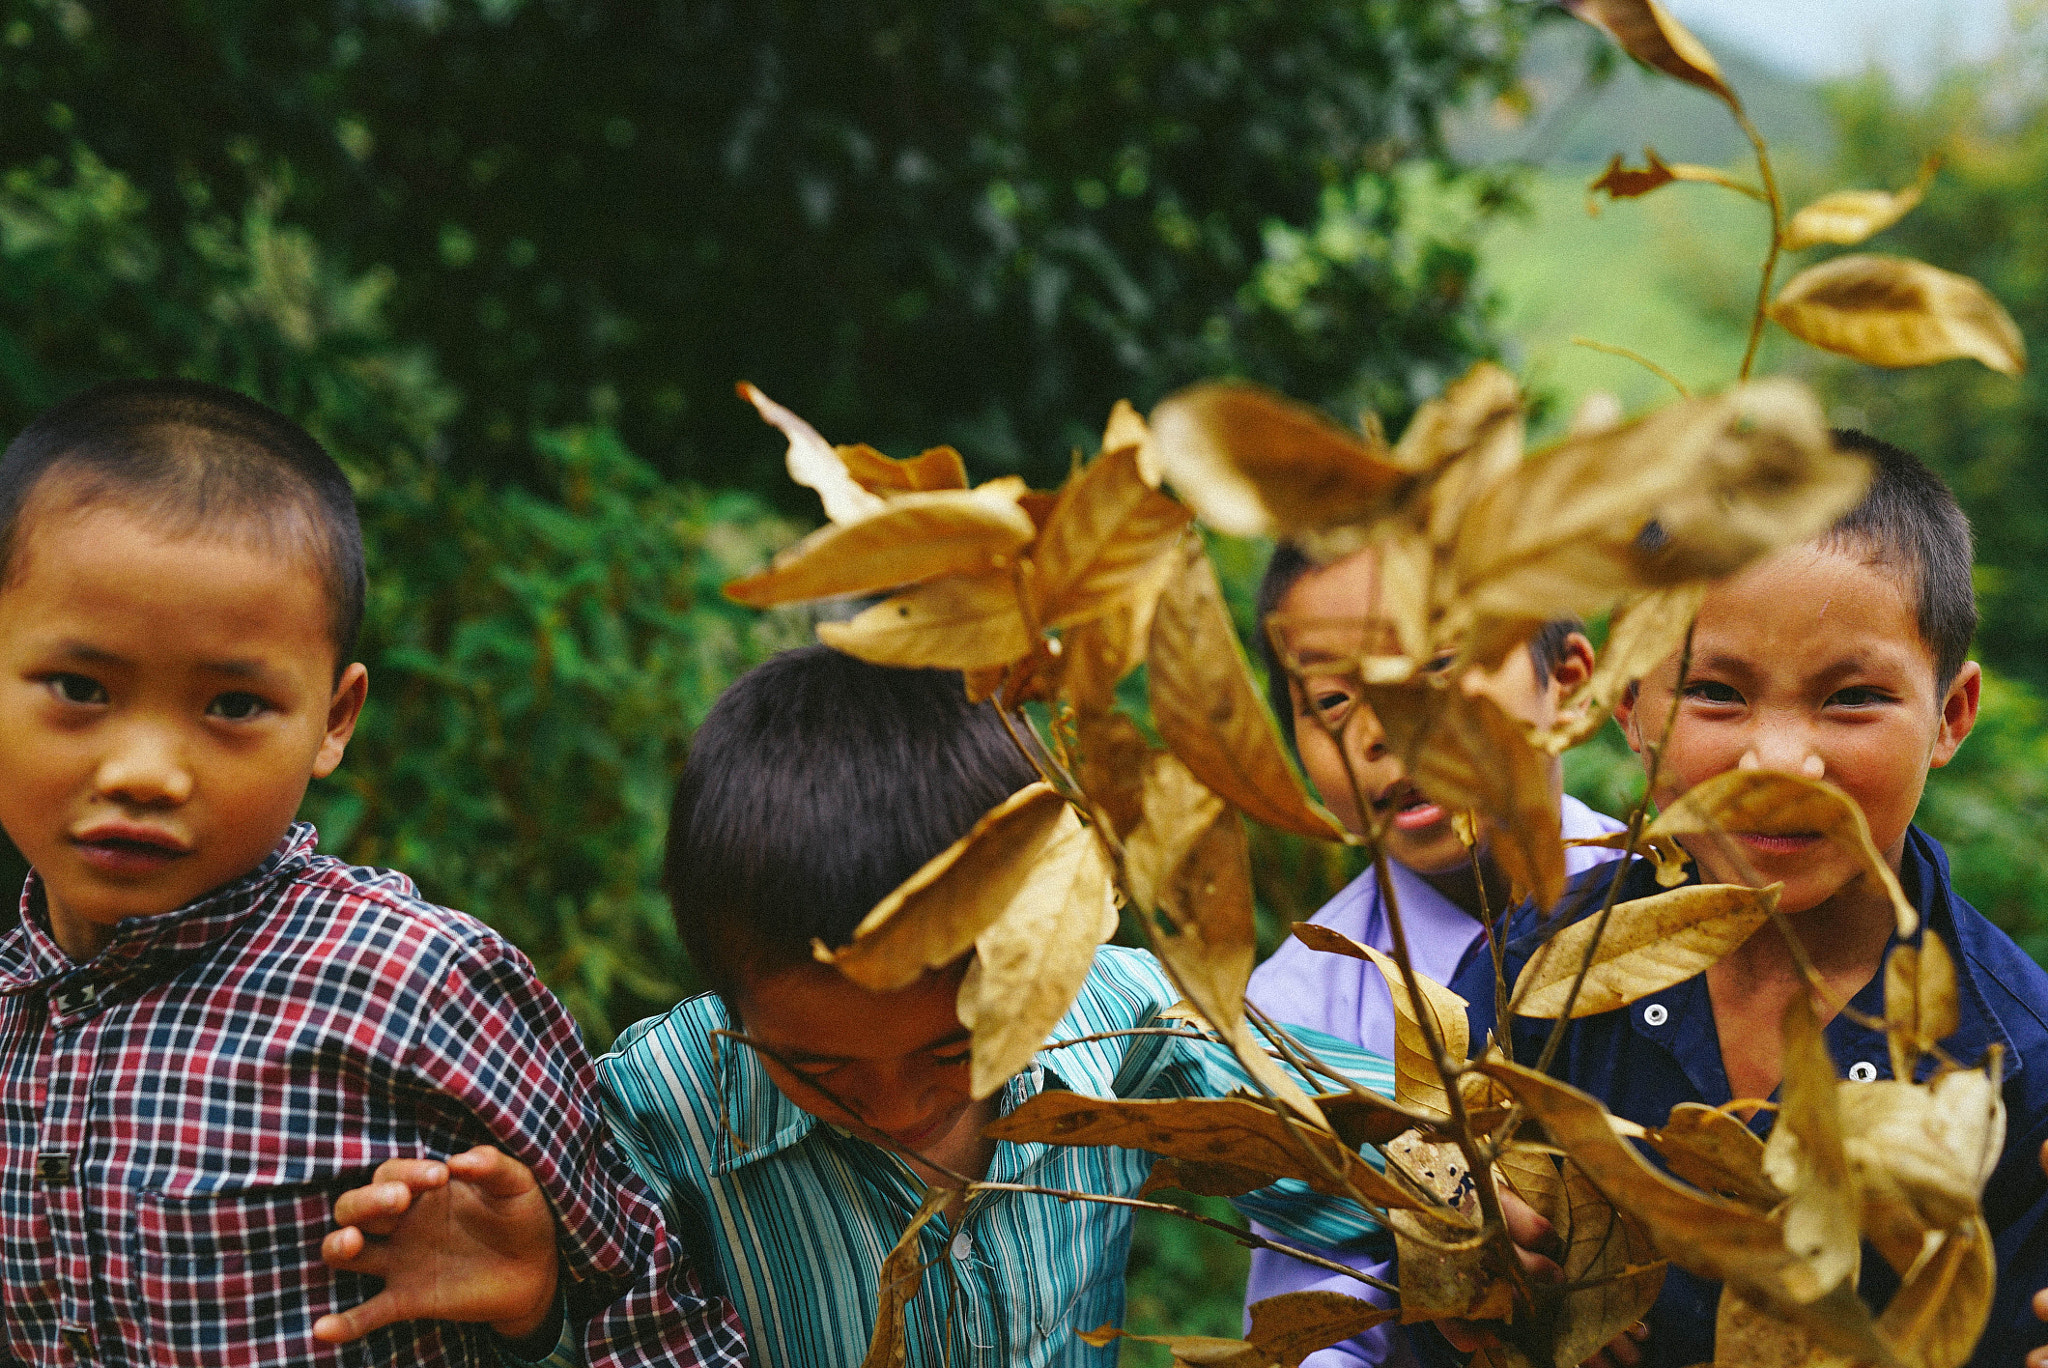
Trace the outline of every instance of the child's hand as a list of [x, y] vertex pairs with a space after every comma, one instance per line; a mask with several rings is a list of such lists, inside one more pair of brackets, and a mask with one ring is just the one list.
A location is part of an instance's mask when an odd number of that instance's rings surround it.
[[344, 1193], [335, 1206], [336, 1229], [322, 1241], [322, 1258], [332, 1268], [383, 1278], [385, 1289], [358, 1307], [322, 1317], [313, 1327], [316, 1340], [346, 1344], [387, 1324], [418, 1318], [490, 1323], [499, 1334], [516, 1340], [532, 1333], [546, 1321], [554, 1306], [558, 1274], [554, 1217], [529, 1168], [491, 1147], [480, 1146], [445, 1161], [392, 1159], [379, 1166], [370, 1185]]
[[[1558, 1283], [1564, 1272], [1552, 1256], [1562, 1253], [1556, 1231], [1549, 1221], [1505, 1186], [1498, 1188], [1503, 1217], [1523, 1272], [1532, 1284]], [[1588, 1360], [1584, 1368], [1634, 1368], [1644, 1357], [1639, 1343], [1647, 1337], [1647, 1327], [1639, 1323], [1620, 1334]], [[1487, 1323], [1458, 1320], [1436, 1322], [1447, 1340], [1461, 1352], [1471, 1353], [1494, 1339]], [[2048, 1368], [2047, 1363], [2029, 1368]]]
[[[2034, 1314], [2041, 1320], [2048, 1321], [2048, 1287], [2035, 1292], [2032, 1302]], [[2032, 1350], [2026, 1357], [2026, 1368], [2048, 1368], [2048, 1344]], [[2048, 1142], [2044, 1142], [2040, 1157], [2044, 1171], [2048, 1171]]]

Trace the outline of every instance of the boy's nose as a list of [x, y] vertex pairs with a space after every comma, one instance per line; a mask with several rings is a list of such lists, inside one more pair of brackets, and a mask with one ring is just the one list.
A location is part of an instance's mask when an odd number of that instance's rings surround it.
[[136, 806], [165, 806], [183, 803], [192, 795], [192, 775], [179, 756], [174, 742], [152, 729], [137, 729], [127, 734], [102, 760], [94, 781], [99, 795]]
[[1826, 766], [1823, 758], [1806, 745], [1771, 745], [1763, 741], [1751, 745], [1739, 759], [1738, 768], [1744, 770], [1766, 769], [1780, 772], [1795, 773], [1814, 780], [1824, 779]]

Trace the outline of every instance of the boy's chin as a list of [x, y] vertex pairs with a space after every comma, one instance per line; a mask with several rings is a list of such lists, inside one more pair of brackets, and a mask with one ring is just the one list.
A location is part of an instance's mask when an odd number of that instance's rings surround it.
[[1450, 819], [1413, 831], [1389, 830], [1385, 838], [1386, 853], [1395, 861], [1414, 872], [1426, 876], [1440, 876], [1469, 868], [1471, 853], [1459, 838]]

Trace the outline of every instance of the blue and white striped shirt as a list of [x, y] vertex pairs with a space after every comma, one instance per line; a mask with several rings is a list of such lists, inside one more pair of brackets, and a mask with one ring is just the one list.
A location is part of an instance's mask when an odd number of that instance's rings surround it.
[[[734, 1026], [719, 999], [707, 993], [630, 1029], [598, 1064], [606, 1110], [620, 1146], [739, 1309], [754, 1368], [857, 1368], [865, 1356], [878, 1313], [877, 1282], [885, 1256], [920, 1205], [924, 1187], [897, 1156], [817, 1120], [780, 1094], [751, 1050], [711, 1033]], [[931, 1265], [907, 1315], [907, 1368], [1108, 1365], [1116, 1352], [1087, 1346], [1073, 1332], [1121, 1322], [1132, 1214], [1129, 1208], [1002, 1191], [976, 1195], [957, 1227], [937, 1218], [920, 1233], [920, 1261]], [[1124, 1036], [1051, 1051], [1008, 1084], [999, 1104], [1003, 1115], [1050, 1086], [1108, 1099], [1223, 1095], [1249, 1083], [1237, 1062], [1219, 1044], [1173, 1036]], [[1100, 951], [1077, 1000], [1052, 1035], [1054, 1041], [1151, 1025], [1179, 996], [1150, 954], [1108, 946]], [[987, 1179], [1118, 1196], [1136, 1196], [1154, 1159], [1138, 1150], [999, 1142]], [[1286, 1182], [1236, 1200], [1242, 1210], [1306, 1245], [1336, 1249], [1386, 1238], [1363, 1209]], [[1392, 1093], [1391, 1065], [1382, 1057], [1315, 1033], [1297, 1033], [1323, 1060], [1386, 1096]]]

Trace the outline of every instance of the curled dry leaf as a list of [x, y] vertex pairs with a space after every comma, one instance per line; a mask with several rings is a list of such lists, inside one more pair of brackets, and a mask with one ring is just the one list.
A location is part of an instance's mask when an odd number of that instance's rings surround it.
[[1375, 965], [1387, 982], [1396, 1017], [1395, 1066], [1397, 1102], [1438, 1119], [1450, 1115], [1448, 1095], [1424, 1034], [1417, 1011], [1426, 1011], [1448, 1058], [1455, 1063], [1464, 1061], [1469, 1051], [1469, 1026], [1464, 999], [1420, 973], [1415, 976], [1423, 999], [1418, 1009], [1398, 965], [1390, 956], [1314, 921], [1295, 924], [1292, 934], [1312, 949], [1349, 956]]
[[1154, 1164], [1138, 1195], [1144, 1198], [1158, 1191], [1172, 1189], [1203, 1196], [1234, 1197], [1270, 1185], [1271, 1176], [1257, 1170], [1233, 1164], [1168, 1158], [1159, 1158]]
[[1124, 599], [1103, 613], [1063, 630], [1060, 640], [1060, 690], [1069, 701], [1078, 709], [1107, 709], [1113, 705], [1117, 684], [1144, 661], [1148, 648], [1152, 622], [1161, 593], [1181, 564], [1176, 552], [1169, 550], [1152, 561], [1146, 575]]
[[925, 1262], [920, 1258], [920, 1234], [927, 1224], [941, 1213], [958, 1194], [956, 1189], [934, 1186], [927, 1189], [919, 1209], [884, 1260], [879, 1277], [879, 1302], [877, 1323], [862, 1368], [902, 1368], [906, 1361], [905, 1324], [905, 1304], [920, 1291]]
[[1853, 1278], [1860, 1256], [1856, 1190], [1845, 1148], [1843, 1118], [1837, 1095], [1840, 1084], [1808, 994], [1795, 993], [1783, 1017], [1781, 1106], [1764, 1151], [1764, 1173], [1788, 1197], [1781, 1213], [1786, 1243], [1822, 1293]]
[[[1149, 785], [1154, 753], [1134, 722], [1122, 712], [1083, 710], [1076, 716], [1074, 776], [1082, 791], [1120, 838], [1130, 838], [1143, 817], [1144, 789]], [[1221, 800], [1214, 800], [1216, 810], [1221, 811]]]
[[1784, 1196], [1763, 1172], [1765, 1143], [1741, 1121], [1721, 1110], [1696, 1103], [1684, 1103], [1674, 1107], [1665, 1125], [1645, 1133], [1646, 1142], [1664, 1161], [1673, 1174], [1705, 1190], [1745, 1203], [1761, 1212], [1776, 1207]]
[[1478, 1320], [1504, 1319], [1514, 1311], [1514, 1288], [1500, 1244], [1466, 1221], [1447, 1218], [1432, 1211], [1401, 1210], [1388, 1212], [1388, 1225], [1394, 1233], [1400, 1277], [1401, 1320], [1407, 1324], [1449, 1317]]
[[1176, 1363], [1207, 1368], [1297, 1368], [1308, 1354], [1353, 1337], [1394, 1317], [1394, 1312], [1360, 1299], [1332, 1292], [1312, 1291], [1285, 1294], [1255, 1302], [1249, 1309], [1251, 1324], [1247, 1341], [1198, 1336], [1134, 1336], [1108, 1326], [1078, 1336], [1087, 1343], [1101, 1348], [1120, 1338], [1168, 1346]]
[[2018, 377], [2026, 368], [2025, 339], [2008, 313], [1977, 281], [1911, 259], [1870, 253], [1839, 257], [1803, 271], [1788, 281], [1770, 307], [1770, 317], [1804, 341], [1873, 365], [1888, 367], [1922, 366], [1958, 358], [1971, 358], [2000, 373]]
[[1986, 1181], [2004, 1146], [2004, 1108], [1996, 1085], [1984, 1071], [1958, 1070], [1943, 1075], [1927, 1086], [1916, 1086], [1895, 1080], [1843, 1084], [1840, 1097], [1846, 1135], [1845, 1149], [1861, 1195], [1863, 1228], [1887, 1260], [1902, 1271], [1918, 1257], [1924, 1233], [1956, 1226], [1977, 1213]]
[[1559, 719], [1555, 726], [1535, 734], [1535, 741], [1551, 754], [1559, 754], [1589, 738], [1604, 724], [1627, 689], [1681, 648], [1705, 594], [1706, 585], [1694, 582], [1648, 592], [1626, 601], [1611, 617], [1607, 641], [1587, 682], [1560, 704]]
[[850, 473], [838, 452], [806, 421], [768, 397], [753, 385], [743, 382], [737, 386], [738, 393], [789, 440], [786, 466], [794, 482], [818, 492], [828, 521], [837, 524], [855, 523], [882, 510], [885, 501], [864, 487]]
[[[1397, 1185], [1336, 1137], [1297, 1120], [1291, 1125], [1267, 1103], [1249, 1098], [1140, 1100], [1102, 1100], [1068, 1092], [1048, 1091], [1031, 1098], [983, 1130], [990, 1139], [1065, 1145], [1115, 1145], [1178, 1159], [1231, 1164], [1281, 1178], [1294, 1178], [1327, 1195], [1351, 1196], [1350, 1185], [1374, 1207], [1417, 1207], [1425, 1198]], [[1302, 1151], [1311, 1144], [1324, 1163]]]
[[1437, 1125], [1441, 1119], [1436, 1114], [1405, 1106], [1364, 1089], [1355, 1092], [1318, 1094], [1314, 1099], [1333, 1130], [1350, 1146], [1385, 1145], [1408, 1130]]
[[1207, 525], [1228, 535], [1290, 537], [1307, 530], [1367, 522], [1388, 510], [1409, 485], [1409, 474], [1391, 462], [1383, 442], [1346, 432], [1306, 407], [1243, 383], [1209, 383], [1182, 390], [1162, 402], [1150, 415], [1151, 438], [1166, 478]]
[[901, 460], [889, 457], [865, 444], [840, 445], [834, 449], [849, 475], [864, 489], [878, 495], [928, 491], [964, 490], [969, 487], [963, 459], [955, 449], [945, 446], [930, 449], [913, 458]]
[[[1418, 475], [1440, 474], [1442, 478], [1430, 488], [1429, 503], [1454, 522], [1464, 491], [1483, 486], [1518, 463], [1523, 408], [1520, 387], [1511, 374], [1493, 363], [1482, 361], [1475, 364], [1439, 396], [1421, 404], [1390, 455], [1397, 466]], [[1514, 439], [1503, 445], [1502, 436]]]
[[1647, 836], [1684, 840], [1697, 859], [1704, 850], [1740, 870], [1747, 861], [1729, 839], [1735, 834], [1790, 835], [1817, 833], [1863, 863], [1866, 873], [1886, 892], [1894, 908], [1898, 935], [1912, 937], [1919, 918], [1897, 882], [1896, 876], [1874, 846], [1866, 820], [1854, 800], [1832, 784], [1780, 771], [1731, 769], [1694, 786], [1661, 812], [1645, 831]]
[[1158, 734], [1203, 784], [1254, 819], [1283, 830], [1328, 840], [1345, 840], [1342, 825], [1311, 800], [1280, 743], [1276, 728], [1253, 682], [1212, 566], [1198, 543], [1191, 543], [1159, 602], [1151, 628], [1148, 677], [1150, 701]]
[[875, 664], [908, 668], [926, 667], [969, 671], [1009, 665], [1032, 653], [1033, 645], [1009, 571], [972, 576], [956, 576], [922, 584], [865, 609], [849, 621], [819, 623], [818, 639], [835, 649]]
[[1139, 447], [1126, 446], [1104, 454], [1069, 480], [1030, 554], [1034, 618], [1041, 628], [1059, 628], [1098, 616], [1146, 591], [1156, 597], [1163, 581], [1157, 567], [1174, 550], [1192, 517], [1188, 509], [1147, 485], [1139, 469]]
[[1111, 894], [1111, 871], [1099, 839], [1076, 823], [1038, 857], [1023, 894], [975, 938], [975, 956], [961, 984], [957, 1000], [959, 1020], [973, 1032], [970, 1088], [976, 1100], [990, 1096], [1025, 1068], [1073, 1003], [1092, 966], [1095, 949], [1116, 933], [1118, 920]]
[[900, 495], [874, 514], [852, 524], [829, 524], [777, 556], [768, 571], [728, 583], [724, 592], [735, 601], [757, 608], [838, 596], [870, 594], [948, 576], [985, 576], [1000, 571], [1004, 582], [1016, 554], [1034, 535], [1031, 520], [1017, 502], [1021, 481], [994, 481], [976, 490]]
[[1939, 935], [1930, 928], [1923, 936], [1920, 947], [1902, 944], [1893, 948], [1886, 965], [1885, 1004], [1893, 1077], [1911, 1082], [1920, 1056], [1959, 1027], [1959, 1013], [1954, 962]]
[[1564, 1178], [1570, 1213], [1563, 1270], [1566, 1285], [1581, 1285], [1559, 1297], [1553, 1315], [1551, 1351], [1554, 1368], [1576, 1368], [1646, 1315], [1662, 1287], [1665, 1269], [1641, 1227], [1614, 1207], [1574, 1165], [1566, 1163]]
[[[1763, 889], [1717, 884], [1682, 887], [1614, 906], [1570, 1014], [1574, 1019], [1614, 1010], [1691, 978], [1745, 942], [1767, 919], [1782, 887], [1779, 883]], [[1583, 918], [1557, 933], [1549, 951], [1517, 987], [1517, 1015], [1552, 1020], [1563, 1012], [1600, 920], [1597, 915]]]
[[1786, 225], [1781, 242], [1783, 251], [1798, 251], [1822, 244], [1856, 245], [1897, 222], [1921, 202], [1927, 186], [1940, 164], [1939, 156], [1926, 159], [1914, 183], [1898, 191], [1844, 190], [1825, 195], [1796, 212]]
[[1404, 685], [1363, 684], [1360, 691], [1415, 786], [1441, 805], [1474, 810], [1485, 819], [1492, 855], [1523, 895], [1532, 896], [1546, 910], [1562, 896], [1565, 880], [1559, 799], [1551, 772], [1551, 758], [1532, 744], [1526, 727], [1484, 692], [1473, 671], [1463, 679], [1439, 683], [1426, 678]]
[[[1689, 858], [1682, 846], [1669, 836], [1652, 836], [1647, 831], [1638, 837], [1633, 853], [1652, 860], [1656, 866], [1656, 880], [1661, 887], [1670, 888], [1683, 884], [1687, 880], [1686, 865]], [[1593, 836], [1569, 839], [1564, 842], [1565, 846], [1626, 850], [1630, 845], [1626, 829]]]
[[1994, 1246], [1987, 1222], [1980, 1214], [1943, 1233], [1938, 1246], [1925, 1252], [1878, 1319], [1878, 1330], [1912, 1368], [1958, 1368], [1969, 1359], [1989, 1317], [1995, 1282]]
[[1715, 184], [1759, 200], [1766, 198], [1761, 190], [1711, 167], [1687, 163], [1665, 163], [1652, 148], [1644, 147], [1646, 166], [1640, 170], [1627, 167], [1621, 154], [1615, 154], [1605, 172], [1588, 185], [1588, 212], [1597, 216], [1599, 205], [1594, 193], [1604, 191], [1614, 200], [1641, 197], [1674, 182]]
[[1765, 1302], [1754, 1299], [1731, 1285], [1724, 1286], [1718, 1305], [1715, 1332], [1715, 1364], [1748, 1368], [1850, 1368], [1846, 1361], [1820, 1348], [1802, 1325], [1782, 1317]]
[[[1169, 879], [1218, 819], [1227, 813], [1229, 807], [1205, 785], [1173, 753], [1147, 750], [1138, 772], [1141, 819], [1126, 840], [1125, 872], [1131, 895], [1141, 910], [1156, 910]], [[1199, 1000], [1193, 1004], [1206, 1013]]]
[[853, 942], [837, 951], [815, 942], [813, 953], [871, 992], [889, 992], [908, 986], [928, 970], [952, 963], [971, 948], [985, 929], [1016, 906], [1065, 894], [1056, 872], [1045, 868], [1046, 855], [1082, 829], [1063, 798], [1045, 783], [1033, 783], [992, 809], [964, 836], [929, 861], [872, 909], [855, 928]]
[[1809, 391], [1791, 380], [1770, 379], [1739, 386], [1721, 395], [1680, 400], [1626, 426], [1564, 441], [1533, 455], [1478, 496], [1458, 527], [1441, 601], [1458, 603], [1470, 617], [1553, 617], [1605, 612], [1618, 594], [1725, 576], [1765, 553], [1819, 534], [1860, 498], [1870, 479], [1865, 460], [1833, 451], [1820, 407]]
[[1127, 399], [1119, 399], [1113, 406], [1103, 434], [1101, 451], [1106, 454], [1128, 447], [1138, 448], [1138, 469], [1149, 487], [1158, 488], [1162, 478], [1157, 455], [1148, 425]]
[[1739, 100], [1724, 79], [1709, 50], [1653, 0], [1568, 0], [1567, 8], [1580, 19], [1609, 33], [1631, 56], [1665, 74], [1713, 93], [1734, 109], [1739, 109]]
[[[1156, 887], [1157, 907], [1167, 926], [1147, 925], [1149, 943], [1180, 989], [1228, 1040], [1242, 1036], [1244, 991], [1256, 957], [1255, 916], [1248, 851], [1241, 819], [1235, 811], [1223, 807]], [[1264, 1051], [1253, 1046], [1253, 1051], [1264, 1061]]]

